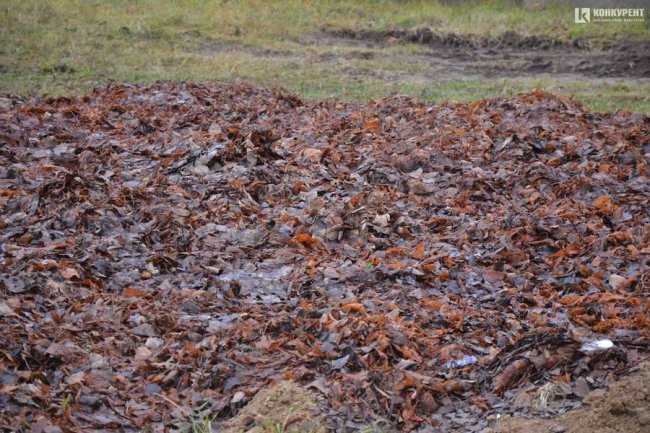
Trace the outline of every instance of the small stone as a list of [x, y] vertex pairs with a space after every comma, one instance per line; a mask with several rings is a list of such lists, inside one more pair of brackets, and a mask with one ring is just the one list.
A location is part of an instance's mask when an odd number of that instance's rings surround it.
[[141, 273], [141, 277], [143, 280], [147, 280], [152, 278], [152, 273], [146, 270]]

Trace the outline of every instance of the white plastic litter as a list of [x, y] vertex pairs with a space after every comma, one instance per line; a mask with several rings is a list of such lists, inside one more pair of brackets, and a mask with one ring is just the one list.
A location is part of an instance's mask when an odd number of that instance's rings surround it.
[[446, 369], [462, 367], [473, 364], [479, 360], [476, 357], [472, 356], [466, 356], [459, 360], [451, 361], [450, 361], [445, 364]]
[[585, 352], [600, 351], [606, 350], [611, 348], [615, 345], [613, 343], [610, 339], [599, 339], [583, 344], [580, 350]]

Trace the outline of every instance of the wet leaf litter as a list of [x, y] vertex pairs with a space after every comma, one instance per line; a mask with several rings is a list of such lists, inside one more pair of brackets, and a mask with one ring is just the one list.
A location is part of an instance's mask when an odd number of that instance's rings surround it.
[[333, 101], [305, 102], [294, 96], [246, 85], [205, 85], [162, 82], [147, 86], [112, 85], [82, 97], [24, 98], [9, 96], [0, 113], [0, 329], [0, 423], [14, 430], [65, 431], [174, 431], [206, 416], [217, 426], [239, 415], [258, 393], [289, 380], [311, 394], [328, 429], [347, 432], [374, 424], [400, 430], [487, 431], [497, 415], [525, 415], [539, 409], [514, 405], [521, 393], [542, 391], [558, 404], [545, 406], [545, 414], [560, 414], [578, 406], [585, 395], [614, 381], [648, 357], [650, 122], [646, 116], [622, 111], [610, 114], [589, 113], [576, 101], [538, 91], [515, 98], [431, 105], [400, 96], [360, 104]]

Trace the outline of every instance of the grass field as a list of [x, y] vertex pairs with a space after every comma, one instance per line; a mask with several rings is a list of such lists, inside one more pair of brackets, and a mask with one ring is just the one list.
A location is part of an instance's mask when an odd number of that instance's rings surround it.
[[[248, 81], [266, 86], [283, 88], [307, 98], [337, 97], [342, 99], [365, 100], [400, 93], [438, 102], [449, 99], [470, 100], [486, 97], [507, 96], [535, 88], [540, 88], [576, 97], [595, 110], [609, 111], [621, 108], [650, 113], [650, 84], [540, 78], [465, 80], [451, 80], [432, 83], [406, 78], [418, 72], [418, 64], [399, 62], [400, 53], [417, 53], [424, 48], [408, 44], [371, 49], [381, 54], [368, 59], [346, 56], [356, 48], [320, 44], [313, 36], [323, 29], [356, 28], [388, 29], [427, 26], [440, 32], [499, 35], [509, 30], [524, 34], [547, 35], [568, 40], [583, 36], [594, 38], [596, 43], [610, 41], [615, 38], [649, 39], [647, 23], [589, 25], [574, 25], [572, 8], [559, 6], [547, 8], [519, 8], [505, 2], [474, 3], [448, 6], [434, 2], [408, 1], [250, 1], [185, 0], [179, 1], [133, 1], [5, 0], [0, 6], [0, 91], [21, 94], [58, 94], [83, 93], [110, 81], [139, 83], [162, 79], [206, 81]], [[334, 57], [335, 61], [321, 61], [324, 56]]]

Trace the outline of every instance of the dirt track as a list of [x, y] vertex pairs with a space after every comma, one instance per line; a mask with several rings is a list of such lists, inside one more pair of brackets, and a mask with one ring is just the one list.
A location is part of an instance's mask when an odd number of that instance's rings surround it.
[[[338, 30], [324, 33], [314, 38], [314, 43], [323, 44], [357, 46], [361, 49], [385, 46], [391, 44], [414, 43], [424, 45], [429, 51], [424, 55], [396, 55], [396, 60], [429, 64], [429, 70], [420, 78], [444, 81], [473, 77], [525, 77], [544, 76], [597, 79], [602, 78], [617, 78], [627, 80], [650, 81], [650, 41], [619, 41], [605, 47], [594, 47], [588, 39], [578, 39], [570, 43], [543, 36], [523, 36], [510, 32], [495, 38], [477, 37], [435, 33], [426, 27], [410, 30], [375, 31], [371, 30]], [[377, 55], [368, 51], [367, 56]]]

